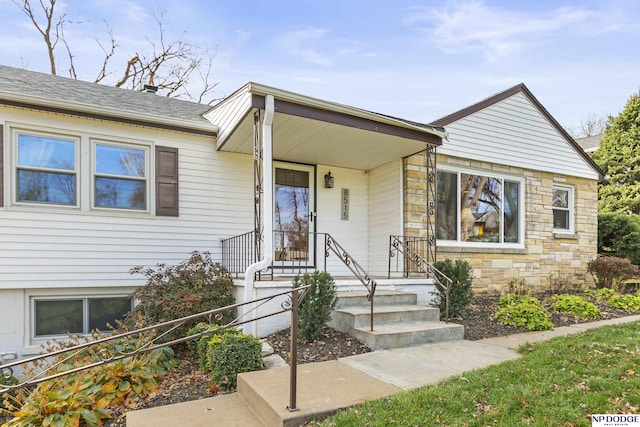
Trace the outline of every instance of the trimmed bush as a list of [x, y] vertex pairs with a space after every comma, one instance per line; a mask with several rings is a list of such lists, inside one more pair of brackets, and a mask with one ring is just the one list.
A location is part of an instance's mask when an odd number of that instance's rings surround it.
[[638, 267], [626, 259], [610, 256], [603, 256], [591, 261], [587, 264], [588, 271], [591, 273], [596, 283], [596, 288], [609, 288], [619, 292], [625, 285], [625, 281], [632, 278], [637, 277], [639, 272]]
[[553, 329], [553, 324], [549, 321], [550, 315], [536, 298], [524, 295], [506, 294], [500, 297], [501, 302], [500, 304], [501, 308], [495, 313], [494, 318], [503, 324], [508, 325], [522, 327], [532, 331], [535, 330], [544, 330]]
[[212, 331], [211, 334], [202, 335], [199, 339], [194, 339], [187, 342], [187, 346], [194, 358], [198, 360], [199, 368], [204, 371], [210, 370], [208, 351], [208, 346], [209, 342], [214, 335], [225, 334], [241, 334], [241, 331], [235, 328], [229, 328], [217, 331], [215, 330], [220, 327], [217, 325], [210, 325], [205, 323], [201, 323], [192, 328], [188, 331], [188, 335], [193, 335], [208, 331]]
[[[221, 264], [213, 262], [208, 252], [201, 253], [196, 251], [192, 253], [191, 257], [177, 266], [169, 267], [160, 263], [155, 269], [138, 266], [131, 270], [131, 274], [142, 274], [147, 277], [147, 283], [132, 295], [138, 302], [133, 311], [135, 317], [141, 319], [142, 325], [150, 325], [230, 305], [234, 303], [232, 292], [232, 277]], [[197, 319], [169, 334], [171, 338], [183, 336], [189, 328], [197, 324]], [[234, 314], [231, 310], [221, 314], [220, 319], [216, 319], [219, 323], [224, 324], [233, 320]]]
[[263, 369], [264, 365], [261, 353], [262, 345], [260, 340], [250, 335], [246, 335], [241, 333], [224, 333], [216, 335], [209, 340], [207, 350], [212, 383], [222, 389], [231, 390], [237, 388], [237, 375], [240, 373], [253, 371]]
[[337, 301], [336, 289], [334, 281], [331, 275], [326, 272], [315, 271], [312, 275], [306, 273], [302, 276], [299, 275], [295, 277], [292, 284], [294, 288], [310, 285], [305, 297], [299, 308], [299, 333], [307, 342], [311, 342], [317, 339], [321, 334], [323, 325], [331, 319], [331, 312]]
[[[455, 260], [447, 259], [447, 260], [435, 262], [433, 266], [453, 281], [449, 296], [449, 317], [459, 317], [463, 316], [474, 296], [472, 285], [473, 276], [470, 264], [465, 260]], [[435, 304], [440, 308], [441, 317], [446, 315], [446, 295], [445, 290], [437, 286], [436, 291], [432, 293], [435, 297]]]
[[551, 297], [552, 303], [551, 308], [561, 313], [570, 315], [584, 319], [596, 319], [601, 317], [601, 314], [598, 308], [592, 303], [577, 295], [562, 294], [558, 295], [554, 295]]

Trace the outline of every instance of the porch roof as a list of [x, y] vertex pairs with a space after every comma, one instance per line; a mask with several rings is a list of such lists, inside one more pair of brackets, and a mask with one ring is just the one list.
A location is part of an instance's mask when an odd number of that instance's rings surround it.
[[251, 82], [246, 85], [205, 113], [205, 117], [218, 126], [217, 150], [248, 154], [253, 154], [253, 124], [255, 111], [264, 109], [266, 95], [274, 95], [275, 113], [273, 124], [273, 157], [277, 160], [369, 170], [393, 160], [423, 151], [427, 144], [440, 146], [445, 135], [444, 128], [426, 125], [301, 95]]

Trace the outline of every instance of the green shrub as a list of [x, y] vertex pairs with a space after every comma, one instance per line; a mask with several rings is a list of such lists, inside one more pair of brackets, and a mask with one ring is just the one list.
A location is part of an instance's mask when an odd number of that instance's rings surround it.
[[[449, 259], [442, 261], [436, 261], [433, 266], [453, 281], [449, 296], [449, 317], [458, 317], [463, 316], [474, 296], [472, 287], [473, 273], [470, 264], [465, 260], [454, 260]], [[446, 309], [446, 297], [445, 290], [437, 286], [436, 291], [432, 293], [435, 297], [435, 303], [440, 309], [441, 316], [447, 316]]]
[[[221, 264], [212, 261], [208, 252], [193, 252], [189, 259], [176, 266], [170, 267], [160, 263], [155, 269], [138, 266], [131, 270], [131, 274], [143, 274], [147, 279], [147, 283], [132, 295], [138, 302], [134, 309], [134, 315], [142, 321], [143, 325], [150, 325], [230, 305], [234, 303], [232, 292], [232, 277]], [[198, 323], [198, 319], [193, 321], [169, 334], [170, 339], [184, 335], [188, 329]], [[224, 324], [233, 320], [234, 314], [231, 310], [220, 315], [215, 321]]]
[[264, 365], [261, 353], [262, 345], [259, 339], [252, 336], [239, 333], [225, 333], [216, 335], [208, 341], [208, 356], [212, 382], [221, 389], [230, 390], [235, 389], [237, 385], [237, 375], [240, 373], [253, 371], [263, 369]]
[[613, 307], [618, 309], [630, 311], [640, 311], [640, 295], [636, 295], [628, 294], [623, 295], [615, 294], [608, 300], [608, 304]]
[[616, 294], [615, 290], [608, 288], [602, 288], [598, 289], [593, 289], [585, 290], [584, 293], [586, 297], [594, 300], [598, 302], [608, 301], [612, 296]]
[[326, 272], [315, 271], [312, 275], [306, 273], [302, 276], [299, 275], [295, 277], [292, 284], [294, 288], [310, 285], [310, 286], [299, 308], [299, 333], [306, 341], [310, 342], [316, 340], [321, 334], [323, 325], [331, 319], [331, 311], [335, 306], [337, 300], [336, 289], [334, 281], [330, 274]]
[[211, 325], [204, 323], [200, 323], [189, 330], [187, 335], [193, 335], [208, 331], [212, 333], [204, 335], [199, 338], [188, 341], [187, 345], [193, 357], [198, 360], [199, 368], [202, 370], [210, 370], [208, 351], [208, 345], [213, 335], [226, 334], [241, 334], [241, 331], [235, 328], [229, 328], [221, 330], [216, 330], [220, 327], [217, 325]]
[[[170, 348], [163, 348], [128, 358], [74, 373], [40, 383], [30, 392], [24, 389], [17, 391], [15, 400], [8, 405], [14, 416], [6, 425], [7, 427], [74, 426], [81, 425], [89, 427], [101, 425], [101, 420], [110, 417], [107, 408], [116, 405], [130, 406], [139, 396], [151, 393], [157, 388], [157, 380], [165, 374], [167, 369], [175, 367], [177, 363]], [[114, 342], [97, 344], [73, 357], [65, 353], [57, 356], [53, 362], [61, 362], [51, 374], [65, 371], [99, 361], [121, 352], [129, 352], [148, 344], [149, 337], [128, 337]], [[44, 350], [49, 351], [67, 348], [71, 343], [53, 342]], [[44, 362], [26, 368], [25, 373], [28, 377], [41, 370]], [[82, 341], [85, 337], [72, 337], [72, 345]]]
[[625, 281], [638, 276], [638, 266], [632, 264], [629, 260], [617, 257], [609, 256], [603, 256], [591, 261], [587, 264], [588, 271], [591, 273], [596, 283], [596, 288], [609, 288], [618, 291], [625, 285]]
[[509, 293], [500, 296], [498, 304], [501, 308], [509, 307], [507, 306], [524, 303], [529, 304], [539, 304], [539, 300], [537, 298], [527, 295], [521, 295]]
[[495, 313], [494, 318], [503, 324], [508, 325], [522, 327], [531, 330], [544, 330], [553, 329], [553, 324], [549, 321], [550, 315], [536, 298], [525, 295], [505, 294], [500, 297], [499, 304], [501, 308]]
[[559, 295], [554, 295], [550, 298], [553, 302], [551, 306], [552, 309], [562, 313], [578, 317], [584, 319], [596, 319], [601, 317], [601, 314], [598, 308], [592, 303], [577, 295], [561, 294]]
[[598, 254], [605, 256], [612, 256], [625, 258], [636, 265], [640, 265], [640, 215], [632, 214], [608, 213], [602, 213], [598, 215]]

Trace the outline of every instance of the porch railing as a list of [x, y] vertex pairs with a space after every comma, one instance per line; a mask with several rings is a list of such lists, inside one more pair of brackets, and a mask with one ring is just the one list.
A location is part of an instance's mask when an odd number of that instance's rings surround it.
[[445, 320], [449, 322], [449, 298], [451, 290], [453, 284], [452, 280], [425, 259], [423, 254], [427, 254], [428, 246], [427, 239], [402, 236], [391, 235], [389, 241], [389, 258], [388, 279], [393, 272], [402, 272], [404, 277], [408, 277], [418, 274], [422, 274], [429, 278], [433, 279], [436, 286], [443, 290], [445, 295]]
[[[296, 233], [292, 236], [290, 232], [274, 231], [275, 252], [272, 264], [266, 271], [257, 272], [257, 279], [261, 280], [265, 276], [273, 279], [273, 273], [286, 274], [300, 274], [317, 270], [327, 271], [327, 260], [332, 254], [360, 281], [367, 291], [367, 298], [370, 303], [370, 328], [373, 332], [373, 311], [374, 297], [377, 283], [361, 265], [329, 233]], [[258, 261], [259, 254], [255, 249], [255, 234], [253, 231], [222, 240], [222, 258], [224, 267], [236, 278], [241, 278], [248, 266]]]
[[[180, 343], [200, 338], [227, 329], [287, 312], [291, 312], [290, 353], [290, 395], [288, 411], [298, 411], [296, 402], [297, 378], [297, 343], [298, 309], [310, 286], [308, 285], [254, 300], [235, 304], [138, 329], [117, 334], [29, 358], [0, 365], [0, 394], [27, 387], [75, 373]], [[242, 314], [230, 322], [214, 329], [191, 335], [171, 339], [167, 337], [175, 330], [193, 320], [201, 319], [212, 326], [221, 319], [223, 313], [231, 311], [235, 312], [241, 307], [248, 307], [247, 311], [239, 310]], [[13, 374], [13, 368], [20, 365], [41, 366], [46, 364], [30, 377], [18, 384], [4, 384]], [[280, 305], [280, 309], [274, 309], [266, 314], [253, 317], [251, 313], [273, 300], [285, 298]], [[140, 341], [141, 345], [133, 351], [126, 351], [120, 343], [122, 339], [133, 336], [148, 337]], [[68, 369], [63, 367], [75, 366], [74, 360], [88, 354], [97, 354], [100, 360], [84, 365]]]

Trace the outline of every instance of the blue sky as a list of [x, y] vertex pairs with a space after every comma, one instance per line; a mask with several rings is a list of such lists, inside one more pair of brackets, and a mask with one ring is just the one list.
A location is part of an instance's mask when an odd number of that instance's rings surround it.
[[[169, 37], [186, 32], [183, 39], [201, 45], [217, 46], [213, 77], [220, 82], [214, 96], [226, 96], [250, 80], [310, 96], [427, 123], [524, 81], [526, 85], [560, 123], [574, 128], [591, 115], [603, 116], [620, 112], [630, 96], [640, 90], [640, 0], [572, 1], [388, 0], [312, 0], [257, 2], [218, 0], [147, 1], [139, 0], [58, 0], [58, 6], [75, 24], [67, 26], [66, 35], [75, 55], [80, 79], [95, 80], [102, 54], [94, 39], [108, 41], [104, 20], [108, 21], [116, 37], [121, 55], [114, 58], [114, 64], [145, 44], [144, 36], [157, 31], [153, 15], [165, 10]], [[48, 67], [43, 44], [29, 21], [10, 0], [0, 0], [0, 64], [47, 72]]]

